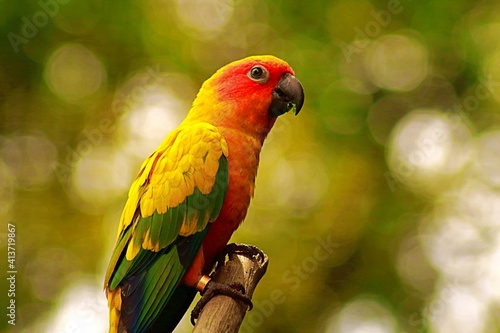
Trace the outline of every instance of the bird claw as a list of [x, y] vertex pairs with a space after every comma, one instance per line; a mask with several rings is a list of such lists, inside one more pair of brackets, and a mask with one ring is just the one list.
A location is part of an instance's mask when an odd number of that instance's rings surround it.
[[261, 264], [266, 261], [266, 255], [257, 247], [253, 245], [240, 243], [232, 243], [227, 245], [219, 255], [217, 262], [216, 271], [224, 265], [226, 255], [233, 254], [237, 254], [244, 255], [253, 259], [254, 258], [258, 259]]
[[[222, 294], [242, 302], [248, 306], [248, 312], [253, 308], [251, 298], [245, 295], [245, 287], [240, 283], [225, 284], [210, 280], [203, 288], [200, 293], [202, 297], [191, 312], [191, 323], [194, 325], [200, 314], [203, 308], [214, 296]], [[231, 243], [224, 248], [217, 258], [215, 271], [217, 271], [224, 266], [227, 255], [234, 254], [244, 255], [252, 259], [257, 259], [261, 264], [265, 262], [267, 257], [259, 248], [253, 245], [238, 243]]]
[[225, 295], [242, 302], [248, 306], [248, 312], [253, 308], [253, 305], [250, 297], [244, 295], [245, 289], [243, 285], [239, 283], [234, 283], [229, 285], [210, 280], [201, 294], [202, 296], [194, 308], [191, 313], [191, 323], [195, 326], [195, 321], [199, 316], [201, 312], [204, 307], [214, 296], [219, 295]]

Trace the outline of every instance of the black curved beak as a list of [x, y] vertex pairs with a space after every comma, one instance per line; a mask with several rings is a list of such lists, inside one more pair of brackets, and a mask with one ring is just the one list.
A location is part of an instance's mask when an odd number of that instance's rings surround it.
[[303, 88], [299, 80], [287, 72], [280, 80], [272, 93], [272, 100], [268, 111], [269, 117], [277, 117], [292, 110], [296, 116], [300, 111], [304, 102], [304, 93]]

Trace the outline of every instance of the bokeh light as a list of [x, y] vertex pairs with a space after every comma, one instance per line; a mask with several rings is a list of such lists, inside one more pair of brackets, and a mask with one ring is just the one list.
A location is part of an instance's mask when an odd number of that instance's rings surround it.
[[223, 28], [230, 20], [233, 14], [234, 8], [234, 0], [218, 0], [210, 2], [199, 0], [176, 0], [176, 7], [178, 16], [181, 21], [190, 28], [194, 29], [196, 33], [195, 35], [206, 37], [213, 37], [224, 32]]
[[428, 55], [425, 46], [415, 39], [402, 35], [386, 35], [376, 40], [370, 45], [365, 57], [368, 73], [373, 83], [380, 88], [398, 91], [409, 91], [414, 89], [425, 79], [428, 74]]
[[389, 145], [388, 162], [393, 172], [399, 180], [411, 186], [420, 187], [425, 190], [432, 190], [438, 180], [442, 181], [460, 172], [471, 158], [471, 150], [470, 146], [471, 134], [465, 122], [455, 118], [451, 120], [438, 110], [429, 110], [419, 109], [413, 111], [400, 120], [394, 129]]
[[176, 128], [179, 124], [181, 120], [180, 115], [180, 111], [184, 105], [178, 101], [176, 97], [167, 91], [155, 89], [152, 89], [141, 101], [138, 105], [125, 115], [121, 124], [122, 130], [125, 134], [123, 145], [123, 149], [129, 154], [143, 160], [145, 151], [153, 152], [156, 147], [163, 141], [165, 134]]
[[483, 178], [486, 183], [493, 187], [500, 187], [500, 171], [498, 167], [500, 164], [500, 148], [498, 144], [500, 141], [500, 132], [484, 133], [476, 142], [478, 155], [476, 162], [479, 169], [479, 173]]
[[55, 50], [48, 60], [45, 69], [45, 79], [52, 92], [62, 99], [69, 102], [74, 103], [81, 102], [95, 94], [106, 82], [106, 70], [104, 66], [94, 53], [82, 45], [78, 44], [66, 44]]
[[129, 156], [115, 151], [109, 147], [94, 147], [91, 152], [81, 159], [75, 166], [72, 179], [73, 189], [75, 193], [75, 205], [79, 208], [85, 211], [90, 211], [101, 212], [111, 205], [118, 198], [122, 198], [133, 180]]
[[28, 328], [32, 331], [49, 333], [54, 332], [94, 333], [106, 332], [108, 328], [107, 307], [106, 300], [102, 297], [103, 293], [99, 285], [87, 277], [72, 276], [75, 280], [65, 288], [58, 300], [61, 305], [52, 318], [48, 318], [32, 325]]
[[397, 332], [397, 326], [390, 310], [386, 308], [380, 300], [364, 296], [353, 300], [350, 303], [346, 304], [331, 325], [324, 331], [330, 333], [388, 333]]

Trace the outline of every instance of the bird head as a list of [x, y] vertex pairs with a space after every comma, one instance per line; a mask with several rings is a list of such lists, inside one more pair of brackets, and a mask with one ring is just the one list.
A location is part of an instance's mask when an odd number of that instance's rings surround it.
[[251, 56], [231, 63], [221, 68], [203, 84], [188, 116], [189, 120], [206, 121], [216, 126], [237, 127], [242, 130], [255, 131], [267, 134], [279, 116], [290, 111], [297, 115], [300, 111], [304, 102], [304, 89], [289, 64], [275, 56]]

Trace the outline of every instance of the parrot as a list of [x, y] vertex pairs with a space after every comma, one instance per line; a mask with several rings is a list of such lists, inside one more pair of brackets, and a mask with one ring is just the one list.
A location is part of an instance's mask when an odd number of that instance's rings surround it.
[[[203, 294], [207, 289], [220, 287], [222, 293], [227, 289], [210, 280], [209, 275], [232, 235], [245, 218], [254, 190], [261, 149], [266, 138], [279, 116], [288, 112], [298, 114], [304, 104], [304, 88], [287, 62], [271, 55], [247, 57], [230, 63], [218, 70], [202, 84], [185, 118], [178, 127], [170, 132], [153, 153], [146, 158], [130, 188], [119, 223], [117, 238], [106, 272], [104, 286], [109, 308], [109, 333], [172, 332], [191, 304], [198, 291]], [[238, 291], [226, 293], [234, 295]]]

